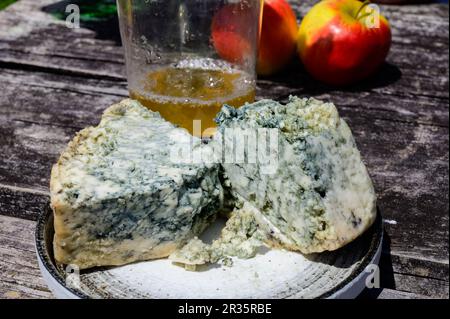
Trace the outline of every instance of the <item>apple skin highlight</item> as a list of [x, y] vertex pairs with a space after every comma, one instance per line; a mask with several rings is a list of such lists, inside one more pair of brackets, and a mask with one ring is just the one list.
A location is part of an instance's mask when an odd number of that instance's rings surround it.
[[264, 4], [261, 34], [257, 67], [257, 71], [258, 75], [270, 75], [279, 71], [289, 63], [295, 54], [298, 26], [295, 14], [288, 2], [285, 0], [266, 0]]

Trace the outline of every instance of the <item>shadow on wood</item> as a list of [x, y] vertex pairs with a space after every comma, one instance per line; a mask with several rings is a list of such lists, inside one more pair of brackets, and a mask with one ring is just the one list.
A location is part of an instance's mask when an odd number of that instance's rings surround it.
[[294, 57], [293, 62], [283, 71], [275, 75], [268, 77], [261, 77], [260, 80], [273, 82], [295, 90], [301, 89], [303, 94], [314, 95], [336, 91], [347, 92], [366, 92], [372, 89], [388, 86], [398, 81], [402, 76], [401, 70], [395, 65], [385, 62], [375, 74], [368, 78], [355, 84], [344, 87], [335, 87], [327, 85], [316, 80], [311, 76], [308, 73], [297, 57]]
[[395, 285], [394, 272], [392, 263], [391, 250], [391, 240], [388, 232], [384, 229], [384, 236], [382, 248], [382, 252], [381, 257], [379, 262], [380, 272], [381, 287], [386, 288], [395, 289]]
[[80, 11], [80, 27], [89, 29], [96, 32], [96, 38], [106, 40], [113, 40], [118, 45], [122, 44], [121, 43], [120, 33], [115, 0], [101, 0], [97, 1], [83, 0], [63, 0], [65, 1], [60, 1], [42, 8], [44, 12], [48, 13], [61, 20], [65, 20], [70, 13], [66, 13], [66, 9], [68, 5], [73, 4], [78, 6]]
[[390, 244], [390, 238], [387, 232], [384, 230], [382, 248], [382, 252], [379, 263], [380, 287], [375, 287], [370, 289], [366, 288], [358, 297], [358, 299], [377, 299], [384, 289], [386, 288], [394, 290], [395, 288], [395, 283], [392, 262]]

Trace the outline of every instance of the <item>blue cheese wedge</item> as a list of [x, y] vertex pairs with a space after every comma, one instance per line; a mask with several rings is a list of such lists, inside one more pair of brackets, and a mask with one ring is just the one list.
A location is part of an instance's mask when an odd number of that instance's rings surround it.
[[313, 99], [302, 99], [292, 96], [286, 106], [268, 99], [236, 109], [225, 105], [217, 117], [219, 127], [212, 144], [219, 159], [223, 164], [225, 175], [231, 185], [231, 190], [234, 195], [255, 208], [254, 216], [270, 238], [271, 245], [308, 254], [338, 249], [353, 240], [361, 234], [374, 222], [376, 215], [376, 198], [372, 183], [349, 128], [345, 121], [340, 118], [334, 105]]
[[188, 142], [193, 153], [202, 147], [201, 141], [190, 136], [187, 131], [177, 128], [135, 101], [125, 100], [105, 110], [99, 125], [82, 130], [68, 146], [52, 169], [51, 178], [51, 203], [54, 213], [54, 254], [57, 261], [64, 264], [74, 264], [81, 269], [106, 265], [120, 265], [137, 261], [165, 257], [203, 231], [220, 207], [223, 193], [218, 174], [220, 164], [174, 160], [173, 150], [182, 149]]

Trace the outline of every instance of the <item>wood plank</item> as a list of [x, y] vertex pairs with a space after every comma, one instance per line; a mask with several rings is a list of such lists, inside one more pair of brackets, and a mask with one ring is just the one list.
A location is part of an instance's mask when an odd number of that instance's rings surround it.
[[428, 299], [428, 297], [426, 296], [405, 292], [388, 289], [383, 289], [377, 297], [379, 299]]
[[[374, 181], [379, 198], [379, 208], [387, 221], [386, 228], [390, 241], [388, 249], [395, 258], [397, 271], [421, 275], [421, 267], [430, 267], [430, 275], [448, 281], [448, 269], [448, 127], [416, 124], [413, 117], [406, 121], [383, 118], [376, 108], [356, 109], [352, 106], [339, 106], [340, 113], [348, 120]], [[34, 220], [45, 203], [45, 192], [48, 192], [49, 172], [59, 153], [77, 130], [87, 125], [96, 125], [103, 109], [120, 99], [126, 92], [124, 84], [108, 80], [90, 79], [36, 72], [32, 74], [17, 70], [4, 70], [0, 76], [0, 90], [5, 93], [0, 97], [0, 150], [2, 154], [0, 158], [0, 192], [4, 199], [0, 213], [6, 214], [19, 209], [18, 202], [26, 207], [17, 215]], [[28, 201], [20, 198], [17, 188], [36, 190], [39, 196], [34, 206], [32, 196]], [[425, 261], [409, 263], [410, 258]]]
[[446, 260], [442, 261], [438, 261], [434, 259], [426, 258], [423, 259], [416, 255], [412, 256], [406, 256], [402, 255], [402, 252], [396, 251], [394, 255], [389, 255], [392, 271], [399, 274], [408, 275], [414, 275], [420, 277], [432, 278], [437, 280], [449, 282], [449, 268], [448, 264]]
[[[405, 258], [394, 251], [392, 251], [389, 242], [389, 234], [386, 234], [381, 258], [379, 263], [380, 271], [380, 284], [383, 289], [389, 289], [404, 292], [410, 294], [414, 294], [409, 298], [448, 298], [449, 281], [448, 272], [448, 263], [439, 263], [433, 260], [427, 259], [418, 260], [417, 258]], [[378, 296], [382, 291], [379, 289], [366, 289], [365, 294], [371, 297], [384, 298], [383, 296]], [[386, 298], [392, 298], [387, 295]], [[391, 296], [395, 299], [397, 297]]]
[[[0, 12], [0, 61], [8, 63], [21, 63], [59, 72], [63, 70], [76, 74], [88, 74], [92, 76], [99, 76], [122, 79], [124, 78], [123, 67], [123, 51], [117, 42], [118, 30], [117, 24], [112, 26], [114, 30], [110, 38], [99, 39], [97, 32], [85, 28], [75, 29], [66, 28], [65, 21], [59, 20], [44, 10], [56, 2], [52, 0], [21, 0]], [[65, 16], [64, 5], [59, 13]], [[77, 1], [67, 2], [68, 5]], [[45, 41], [41, 38], [45, 34]]]
[[[424, 6], [412, 5], [380, 5], [381, 13], [387, 17], [391, 25], [393, 37], [391, 50], [387, 60], [389, 65], [401, 73], [401, 77], [389, 86], [386, 93], [393, 92], [399, 94], [430, 95], [436, 97], [448, 97], [448, 89], [449, 61], [448, 57], [449, 47], [449, 18], [448, 5], [442, 4]], [[291, 1], [300, 18], [304, 16], [315, 1], [308, 1], [299, 2]], [[392, 69], [379, 74], [380, 78], [393, 77]], [[383, 86], [375, 88], [382, 92], [386, 90]], [[363, 86], [371, 88], [370, 82]], [[372, 82], [380, 83], [379, 79]]]
[[401, 291], [384, 288], [385, 289], [381, 289], [380, 293], [377, 295], [377, 299], [429, 299], [430, 297], [423, 295]]
[[[35, 222], [6, 216], [0, 216], [0, 298], [52, 298], [52, 296], [42, 279], [38, 268], [34, 248], [34, 235]], [[419, 299], [430, 298], [430, 293], [422, 295], [415, 293], [394, 290], [387, 288], [381, 288], [379, 289], [366, 289], [359, 298], [365, 299], [369, 298], [392, 299]], [[420, 287], [424, 287], [430, 281], [425, 278], [419, 279], [414, 284]], [[406, 284], [404, 283], [402, 287], [404, 289], [411, 285], [411, 280]], [[431, 296], [432, 297], [443, 296], [441, 291], [438, 295]]]
[[328, 87], [314, 81], [303, 70], [298, 63], [293, 65], [284, 72], [269, 79], [258, 79], [258, 98], [268, 98], [285, 101], [289, 95], [295, 95], [310, 96], [325, 100], [330, 100], [342, 108], [353, 109], [353, 112], [363, 113], [370, 109], [372, 114], [376, 113], [378, 118], [395, 121], [402, 121], [440, 126], [448, 126], [449, 120], [449, 100], [446, 96], [437, 97], [448, 84], [437, 84], [437, 80], [421, 78], [414, 82], [419, 87], [424, 87], [426, 82], [430, 82], [426, 90], [414, 89], [411, 79], [402, 78], [395, 80], [398, 71], [393, 65], [385, 65], [377, 75], [370, 81], [363, 82], [353, 88], [344, 90]]
[[[387, 14], [392, 14], [392, 24], [394, 31], [394, 43], [387, 63], [381, 70], [377, 76], [348, 90], [337, 90], [322, 85], [311, 79], [301, 67], [299, 63], [295, 63], [282, 74], [258, 82], [260, 97], [282, 98], [294, 93], [331, 99], [338, 104], [360, 107], [376, 107], [380, 113], [385, 112], [384, 118], [407, 118], [414, 117], [415, 122], [425, 124], [448, 125], [448, 13], [444, 6], [438, 5], [425, 9], [415, 6], [383, 7]], [[42, 11], [51, 1], [37, 1], [23, 0], [7, 9], [8, 13], [2, 23], [9, 24], [2, 30], [9, 30], [5, 34], [0, 33], [0, 65], [18, 68], [25, 64], [38, 67], [42, 70], [60, 73], [106, 77], [110, 79], [123, 79], [122, 51], [115, 41], [95, 38], [96, 32], [86, 29], [72, 30]], [[298, 5], [293, 2], [300, 18], [307, 11], [312, 2], [302, 2]], [[9, 31], [13, 23], [19, 29], [24, 31], [14, 33]], [[33, 12], [33, 19], [25, 18], [22, 12]], [[417, 23], [417, 14], [421, 14], [421, 23]], [[47, 40], [43, 42], [40, 38], [44, 32]], [[51, 28], [44, 31], [39, 28]], [[111, 30], [118, 26], [111, 25]]]
[[[56, 161], [60, 153], [76, 132], [86, 126], [97, 124], [103, 110], [108, 106], [121, 100], [126, 93], [122, 85], [117, 85], [118, 82], [113, 81], [89, 79], [64, 76], [57, 76], [45, 73], [14, 72], [2, 71], [0, 77], [9, 76], [9, 81], [1, 82], [0, 86], [3, 93], [0, 98], [0, 150], [3, 154], [0, 158], [0, 184], [8, 186], [2, 195], [10, 204], [18, 202], [11, 192], [19, 188], [24, 188], [38, 191], [41, 196], [43, 192], [48, 192], [49, 174], [51, 167]], [[3, 207], [2, 211], [16, 211], [13, 207]], [[42, 207], [39, 205], [34, 208]]]
[[385, 288], [381, 288], [377, 289], [367, 289], [362, 292], [358, 299], [430, 299], [430, 297], [423, 295], [412, 293], [401, 291]]
[[431, 298], [440, 299], [449, 299], [449, 285], [448, 281], [443, 281], [430, 278], [414, 276], [399, 274], [395, 274], [395, 284], [396, 282], [395, 290], [408, 292], [412, 292], [416, 294], [423, 295]]
[[103, 79], [93, 79], [82, 76], [56, 75], [51, 73], [20, 71], [22, 70], [0, 69], [0, 81], [2, 89], [2, 108], [0, 108], [0, 114], [13, 121], [28, 123], [38, 123], [49, 124], [64, 128], [72, 127], [79, 128], [97, 123], [100, 115], [106, 106], [120, 100], [128, 95], [125, 82], [120, 82]]
[[[384, 225], [390, 238], [390, 250], [403, 256], [422, 258], [439, 261], [448, 265], [448, 142], [448, 128], [439, 128], [431, 126], [415, 125], [400, 122], [396, 123], [376, 118], [371, 119], [370, 113], [363, 117], [352, 113], [348, 119], [368, 169], [373, 179], [378, 198], [378, 206], [384, 218], [391, 222]], [[343, 115], [347, 115], [344, 110]]]
[[[420, 296], [427, 294], [440, 297], [448, 296], [448, 236], [448, 6], [442, 5], [421, 6], [383, 7], [391, 21], [394, 33], [394, 42], [388, 62], [374, 79], [345, 90], [333, 89], [313, 82], [297, 62], [280, 75], [258, 81], [258, 98], [267, 97], [284, 100], [291, 94], [314, 96], [335, 102], [344, 118], [348, 120], [374, 181], [379, 197], [379, 206], [385, 220], [387, 242], [383, 255], [388, 256], [392, 283], [388, 288], [404, 290]], [[123, 74], [122, 52], [113, 38], [98, 38], [99, 33], [88, 29], [71, 30], [42, 11], [42, 6], [54, 1], [46, 0], [21, 0], [0, 14], [0, 66], [5, 66], [0, 71], [0, 214], [34, 219], [48, 202], [48, 181], [50, 168], [65, 145], [77, 130], [87, 125], [96, 124], [103, 109], [127, 95]], [[301, 17], [310, 4], [309, 0], [296, 7]], [[14, 287], [12, 283], [2, 287]]]
[[25, 220], [6, 216], [0, 216], [0, 298], [10, 298], [14, 299], [29, 298], [53, 298], [42, 278], [38, 267], [36, 254], [34, 248], [34, 234], [35, 222]]
[[[413, 97], [398, 95], [389, 95], [382, 92], [364, 91], [350, 91], [344, 92], [322, 89], [317, 86], [308, 88], [310, 82], [305, 77], [301, 80], [295, 80], [287, 74], [281, 84], [274, 81], [259, 80], [258, 85], [258, 99], [269, 98], [284, 100], [291, 94], [316, 97], [320, 99], [332, 101], [341, 108], [362, 113], [371, 108], [372, 116], [377, 113], [376, 117], [388, 120], [412, 122], [422, 124], [430, 124], [444, 126], [448, 126], [448, 100], [417, 96]], [[3, 69], [0, 78], [3, 83], [5, 99], [26, 106], [26, 113], [22, 110], [20, 114], [10, 107], [0, 111], [4, 113], [16, 112], [14, 118], [26, 121], [46, 121], [36, 116], [41, 111], [30, 101], [35, 93], [35, 89], [40, 90], [44, 88], [53, 89], [96, 96], [104, 94], [122, 97], [127, 96], [126, 83], [108, 80], [85, 78], [81, 76], [71, 77], [67, 75], [59, 76], [49, 73], [36, 72], [34, 73], [11, 69]], [[61, 113], [54, 118], [47, 121], [60, 125], [71, 125], [74, 117], [92, 116], [90, 113], [80, 112], [82, 105], [74, 105], [72, 112], [68, 113], [68, 117], [61, 118]], [[20, 96], [16, 94], [17, 90], [25, 91]], [[48, 95], [48, 99], [52, 99], [52, 95]], [[74, 100], [69, 103], [76, 103]], [[92, 124], [89, 121], [84, 123]]]
[[[6, 215], [28, 219], [36, 219], [39, 213], [43, 211], [49, 204], [49, 194], [48, 190], [42, 191], [36, 188], [30, 189], [14, 186], [0, 184], [0, 215]], [[0, 170], [1, 174], [4, 170]]]

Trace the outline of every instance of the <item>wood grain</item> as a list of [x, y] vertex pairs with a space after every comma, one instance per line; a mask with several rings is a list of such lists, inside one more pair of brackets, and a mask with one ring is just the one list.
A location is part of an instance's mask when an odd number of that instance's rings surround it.
[[[51, 0], [22, 0], [0, 14], [0, 62], [4, 65], [28, 65], [59, 73], [83, 74], [114, 79], [124, 79], [122, 47], [118, 46], [119, 31], [117, 23], [111, 24], [105, 34], [102, 26], [89, 25], [90, 29], [70, 29], [65, 27], [63, 22], [47, 13], [49, 5], [55, 2]], [[424, 6], [381, 6], [381, 12], [387, 16], [393, 28], [393, 44], [388, 61], [403, 74], [399, 82], [387, 91], [403, 94], [413, 90], [418, 95], [431, 95], [435, 97], [448, 97], [448, 58], [448, 9], [442, 3]], [[299, 21], [316, 1], [312, 0], [291, 1]], [[294, 72], [292, 80], [296, 83], [305, 73]], [[380, 77], [393, 76], [393, 74], [382, 73]], [[410, 88], [405, 93], [402, 84]], [[46, 41], [42, 41], [42, 34], [46, 34]], [[295, 88], [303, 86], [300, 81]], [[64, 6], [60, 6], [62, 15]], [[312, 83], [308, 77], [306, 83]], [[19, 30], [11, 33], [10, 29]]]
[[[386, 238], [383, 254], [384, 289], [377, 296], [381, 298], [448, 297], [449, 266], [448, 246], [449, 136], [448, 126], [449, 116], [449, 54], [448, 6], [440, 4], [422, 6], [382, 6], [382, 11], [390, 20], [393, 30], [393, 44], [388, 60], [376, 76], [348, 89], [336, 89], [319, 84], [310, 78], [299, 63], [295, 62], [279, 75], [258, 80], [258, 98], [270, 98], [285, 101], [290, 94], [315, 97], [334, 102], [342, 115], [349, 123], [374, 182], [379, 199], [378, 206], [385, 220]], [[66, 28], [64, 24], [47, 13], [51, 0], [21, 0], [0, 13], [0, 216], [7, 227], [22, 227], [22, 232], [32, 231], [19, 223], [19, 219], [7, 216], [22, 217], [24, 225], [30, 226], [44, 206], [48, 205], [48, 185], [50, 168], [66, 144], [79, 129], [97, 123], [103, 109], [128, 95], [124, 77], [123, 52], [118, 42], [118, 27], [113, 24], [108, 32], [95, 26], [75, 30]], [[300, 20], [314, 1], [291, 1]], [[4, 280], [0, 272], [0, 295], [14, 290], [15, 282]], [[39, 297], [38, 293], [19, 281], [20, 294]], [[19, 249], [11, 242], [8, 250]], [[20, 267], [18, 262], [8, 267]]]
[[[368, 108], [364, 111], [355, 111], [353, 107], [339, 106], [340, 113], [347, 119], [352, 129], [364, 159], [374, 180], [379, 199], [379, 206], [384, 217], [389, 220], [393, 220], [396, 224], [385, 224], [391, 239], [391, 249], [402, 256], [417, 257], [425, 255], [429, 259], [445, 262], [448, 258], [445, 240], [448, 236], [448, 184], [446, 180], [448, 173], [448, 127], [415, 124], [414, 122], [397, 122], [381, 116], [379, 110]], [[123, 86], [113, 82], [94, 80], [85, 80], [72, 76], [66, 76], [35, 72], [31, 76], [28, 72], [15, 70], [5, 70], [0, 77], [0, 90], [5, 93], [0, 99], [1, 145], [4, 156], [0, 157], [0, 184], [38, 190], [44, 192], [48, 190], [50, 168], [62, 150], [78, 129], [97, 123], [104, 108], [120, 100], [126, 93]], [[439, 223], [421, 223], [430, 212]], [[24, 217], [35, 219], [41, 206], [37, 206], [35, 211]], [[14, 207], [5, 206], [4, 211], [13, 211]], [[24, 92], [21, 96], [15, 97], [18, 89]], [[8, 107], [14, 97], [14, 108]]]
[[395, 290], [407, 292], [411, 292], [412, 291], [416, 294], [423, 295], [431, 298], [442, 299], [449, 299], [449, 285], [448, 281], [436, 280], [432, 278], [412, 276], [399, 274], [395, 274], [395, 279], [396, 285]]
[[[53, 298], [52, 294], [48, 290], [40, 275], [34, 250], [34, 232], [35, 222], [22, 219], [5, 216], [0, 216], [0, 298]], [[366, 289], [359, 298], [364, 299], [368, 298], [391, 299], [417, 299], [430, 298], [426, 295], [422, 295], [386, 288], [380, 289]]]
[[367, 299], [376, 299], [374, 298], [381, 299], [429, 299], [430, 297], [423, 295], [401, 291], [385, 288], [381, 288], [379, 289], [368, 289], [364, 290], [360, 296], [357, 298], [362, 300]]
[[[46, 11], [48, 7], [59, 1], [47, 0], [21, 0], [0, 13], [0, 61], [8, 63], [34, 66], [58, 73], [63, 72], [73, 74], [86, 74], [91, 76], [123, 79], [123, 51], [116, 41], [118, 34], [118, 27], [117, 23], [108, 36], [98, 40], [96, 31], [84, 28], [76, 29], [67, 28], [64, 21], [59, 20]], [[59, 13], [65, 16], [65, 6], [61, 6]], [[78, 1], [64, 1], [68, 4]], [[42, 41], [42, 35], [45, 35], [45, 41]]]
[[34, 248], [34, 232], [35, 222], [0, 215], [0, 298], [11, 298], [15, 299], [22, 298], [52, 298], [52, 296], [40, 275]]

